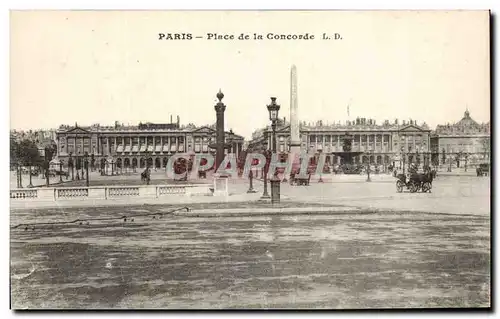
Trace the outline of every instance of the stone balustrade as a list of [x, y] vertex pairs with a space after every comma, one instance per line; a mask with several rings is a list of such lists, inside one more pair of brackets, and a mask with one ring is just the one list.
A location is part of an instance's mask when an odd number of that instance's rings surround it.
[[10, 199], [16, 201], [37, 201], [41, 200], [46, 201], [76, 200], [95, 199], [107, 199], [111, 200], [115, 199], [132, 198], [156, 198], [168, 196], [203, 196], [212, 195], [212, 185], [206, 184], [195, 184], [191, 185], [152, 185], [130, 186], [106, 186], [84, 187], [71, 187], [24, 189], [10, 189]]

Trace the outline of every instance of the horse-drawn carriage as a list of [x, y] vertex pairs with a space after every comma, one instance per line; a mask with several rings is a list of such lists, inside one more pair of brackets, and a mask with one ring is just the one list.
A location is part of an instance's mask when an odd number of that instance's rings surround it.
[[480, 164], [476, 171], [477, 176], [488, 176], [490, 171], [490, 165], [486, 163], [482, 163], [484, 164]]
[[291, 172], [289, 181], [290, 185], [294, 186], [308, 186], [310, 183], [311, 175], [312, 171], [309, 169], [306, 176], [301, 176], [300, 173], [300, 169], [295, 170], [297, 171], [293, 171]]
[[395, 177], [397, 178], [396, 185], [397, 190], [399, 193], [403, 192], [404, 188], [408, 189], [410, 192], [414, 193], [420, 190], [423, 192], [431, 192], [432, 187], [433, 173], [430, 171], [423, 173], [418, 173], [414, 172], [409, 174], [399, 174]]

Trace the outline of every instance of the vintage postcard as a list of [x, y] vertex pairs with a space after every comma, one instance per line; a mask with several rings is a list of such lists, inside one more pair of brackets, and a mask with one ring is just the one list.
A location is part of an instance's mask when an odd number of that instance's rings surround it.
[[491, 308], [490, 193], [490, 11], [39, 11], [10, 12], [10, 292], [12, 309], [332, 309]]

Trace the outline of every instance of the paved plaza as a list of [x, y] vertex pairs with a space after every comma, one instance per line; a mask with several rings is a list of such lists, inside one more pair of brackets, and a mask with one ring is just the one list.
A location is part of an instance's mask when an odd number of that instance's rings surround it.
[[[34, 230], [21, 227], [11, 229], [12, 307], [17, 308], [125, 308], [132, 306], [136, 308], [314, 308], [441, 307], [487, 307], [490, 303], [490, 179], [468, 176], [440, 176], [433, 183], [432, 193], [396, 193], [395, 180], [375, 182], [313, 183], [305, 188], [282, 184], [282, 210], [298, 207], [309, 208], [308, 213], [276, 213], [270, 204], [258, 202], [262, 191], [262, 182], [254, 181], [258, 193], [247, 195], [248, 183], [243, 180], [230, 180], [230, 196], [222, 200], [214, 196], [184, 198], [179, 196], [160, 203], [156, 200], [127, 202], [115, 202], [107, 207], [90, 206], [86, 201], [71, 204], [59, 203], [57, 207], [15, 209], [11, 210], [11, 226], [27, 222], [39, 224]], [[181, 206], [188, 205], [199, 216], [166, 214], [154, 219], [151, 214], [166, 212]], [[68, 221], [76, 218], [91, 219], [89, 225], [71, 224], [41, 225], [40, 223]], [[241, 216], [202, 214], [216, 211], [245, 211]], [[133, 221], [124, 222], [119, 216], [138, 214]], [[330, 206], [333, 213], [318, 214]], [[106, 218], [111, 220], [92, 222], [93, 218]], [[256, 214], [268, 210], [269, 214]]]
[[[28, 231], [18, 229], [11, 232], [12, 304], [14, 308], [128, 308], [131, 304], [135, 308], [313, 308], [442, 307], [485, 307], [489, 305], [490, 252], [489, 218], [477, 216], [387, 213], [344, 214], [331, 216], [289, 216], [218, 218], [191, 218], [170, 216], [158, 219], [136, 217], [135, 222], [82, 225], [62, 225]], [[158, 211], [158, 207], [116, 208], [84, 210], [86, 214], [118, 214]], [[44, 214], [58, 214], [58, 210], [49, 210]], [[79, 209], [67, 209], [68, 214]]]

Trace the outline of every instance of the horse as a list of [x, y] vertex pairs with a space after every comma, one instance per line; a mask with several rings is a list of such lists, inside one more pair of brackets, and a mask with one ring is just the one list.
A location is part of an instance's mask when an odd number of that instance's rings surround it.
[[426, 183], [430, 183], [432, 186], [433, 176], [433, 172], [430, 170], [425, 171], [427, 172], [421, 173], [413, 173], [410, 175], [410, 179], [413, 183], [417, 184], [420, 188]]

